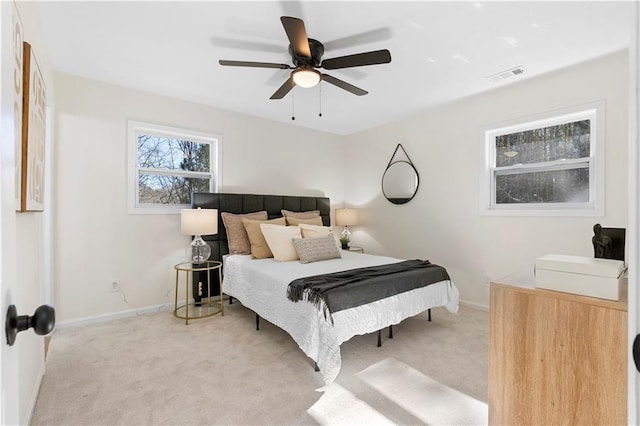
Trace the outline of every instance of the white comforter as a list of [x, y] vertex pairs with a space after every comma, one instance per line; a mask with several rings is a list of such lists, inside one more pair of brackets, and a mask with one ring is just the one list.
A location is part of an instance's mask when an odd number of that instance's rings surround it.
[[443, 281], [361, 306], [332, 313], [334, 324], [324, 318], [323, 313], [308, 302], [293, 302], [287, 299], [286, 292], [289, 283], [297, 278], [363, 267], [399, 262], [401, 259], [348, 252], [344, 251], [343, 258], [306, 264], [298, 262], [278, 262], [273, 259], [252, 259], [250, 255], [231, 255], [224, 258], [223, 293], [238, 299], [245, 306], [263, 318], [288, 332], [307, 356], [317, 362], [326, 384], [330, 384], [338, 374], [341, 365], [340, 344], [354, 336], [373, 332], [398, 323], [404, 319], [418, 314], [432, 307], [444, 306], [452, 313], [458, 312], [459, 291], [451, 281]]

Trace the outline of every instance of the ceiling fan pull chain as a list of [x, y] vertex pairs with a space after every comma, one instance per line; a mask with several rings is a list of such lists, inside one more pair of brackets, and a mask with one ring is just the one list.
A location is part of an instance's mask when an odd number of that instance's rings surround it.
[[295, 96], [295, 92], [293, 92], [291, 97], [292, 101], [292, 115], [291, 119], [294, 120], [295, 120], [295, 101], [294, 103]]
[[319, 88], [319, 117], [322, 117], [322, 82], [321, 82], [318, 84]]

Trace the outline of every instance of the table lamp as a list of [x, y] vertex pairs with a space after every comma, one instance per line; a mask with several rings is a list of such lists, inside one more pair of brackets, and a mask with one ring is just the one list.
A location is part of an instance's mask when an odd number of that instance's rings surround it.
[[342, 240], [342, 238], [350, 240], [351, 233], [348, 227], [358, 225], [358, 220], [357, 209], [344, 208], [342, 209], [336, 209], [336, 224], [339, 226], [344, 226], [344, 228], [340, 235]]
[[218, 209], [204, 209], [198, 208], [196, 209], [181, 209], [181, 233], [187, 235], [195, 236], [187, 249], [190, 256], [190, 260], [195, 264], [200, 264], [209, 259], [211, 252], [210, 246], [202, 239], [201, 235], [213, 235], [218, 233]]

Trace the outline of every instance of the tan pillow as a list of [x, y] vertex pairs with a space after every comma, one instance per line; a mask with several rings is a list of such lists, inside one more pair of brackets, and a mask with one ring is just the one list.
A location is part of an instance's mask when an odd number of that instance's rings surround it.
[[309, 211], [301, 212], [297, 212], [285, 210], [281, 210], [282, 215], [286, 218], [309, 219], [320, 216], [320, 211], [318, 210]]
[[312, 224], [301, 223], [299, 226], [303, 238], [310, 238], [324, 236], [328, 234], [332, 233], [331, 227], [320, 226]]
[[333, 233], [331, 227], [320, 226], [301, 223], [299, 226], [303, 238], [312, 238], [323, 237], [328, 234], [332, 235], [334, 240], [337, 247], [342, 247], [340, 242]]
[[287, 225], [292, 226], [297, 226], [300, 224], [307, 224], [321, 226], [323, 225], [322, 218], [319, 216], [309, 219], [302, 219], [294, 217], [286, 217]]
[[257, 259], [268, 258], [272, 258], [273, 254], [269, 248], [260, 228], [260, 223], [268, 223], [277, 225], [286, 226], [286, 221], [284, 217], [270, 220], [254, 220], [243, 218], [242, 221], [248, 236], [250, 243], [252, 256]]
[[235, 214], [226, 212], [222, 212], [221, 215], [226, 231], [230, 254], [251, 254], [251, 248], [249, 239], [241, 219], [245, 218], [255, 220], [267, 220], [268, 216], [266, 211], [261, 211], [245, 214]]
[[260, 228], [269, 248], [273, 254], [273, 256], [276, 261], [285, 262], [299, 259], [292, 241], [295, 238], [301, 238], [300, 229], [296, 226], [284, 226], [265, 223], [261, 223]]
[[300, 263], [310, 263], [325, 260], [341, 258], [341, 252], [335, 244], [333, 235], [325, 235], [325, 236], [313, 238], [304, 238], [302, 239], [294, 238], [292, 242], [300, 259]]

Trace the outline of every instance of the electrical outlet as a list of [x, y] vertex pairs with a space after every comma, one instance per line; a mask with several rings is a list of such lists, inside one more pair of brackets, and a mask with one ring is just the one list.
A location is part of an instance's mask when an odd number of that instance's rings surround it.
[[117, 281], [113, 281], [111, 284], [111, 292], [118, 292], [120, 291], [119, 282]]

